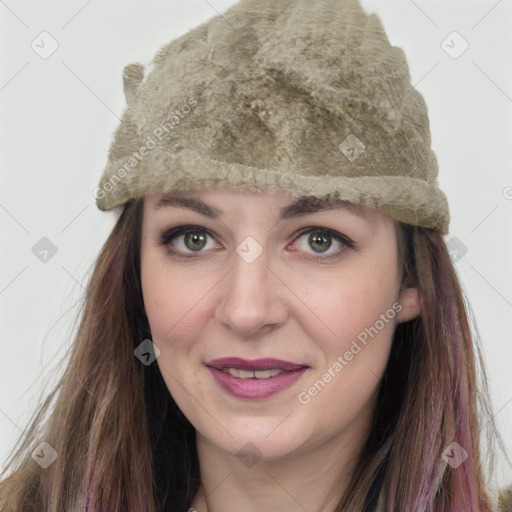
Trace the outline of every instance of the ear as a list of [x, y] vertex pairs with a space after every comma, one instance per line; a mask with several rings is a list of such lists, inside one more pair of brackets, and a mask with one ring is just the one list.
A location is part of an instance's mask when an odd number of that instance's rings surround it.
[[402, 308], [396, 315], [397, 323], [405, 322], [413, 319], [417, 317], [421, 314], [421, 305], [417, 288], [405, 288], [405, 287], [401, 290], [398, 301], [401, 304]]

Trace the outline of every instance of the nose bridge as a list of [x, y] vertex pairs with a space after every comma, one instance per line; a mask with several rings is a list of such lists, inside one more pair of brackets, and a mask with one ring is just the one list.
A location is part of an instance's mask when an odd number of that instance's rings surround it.
[[247, 237], [237, 247], [232, 259], [232, 271], [228, 273], [226, 284], [217, 309], [217, 319], [240, 335], [252, 335], [265, 325], [278, 324], [284, 321], [287, 311], [278, 292], [279, 291], [278, 280], [271, 269], [271, 259], [267, 251], [253, 237]]

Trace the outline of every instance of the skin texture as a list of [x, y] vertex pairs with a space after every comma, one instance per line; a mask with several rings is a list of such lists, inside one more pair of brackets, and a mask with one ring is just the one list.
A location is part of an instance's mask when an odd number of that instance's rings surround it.
[[[395, 324], [419, 316], [420, 305], [416, 289], [401, 287], [396, 224], [390, 216], [370, 207], [338, 208], [277, 221], [278, 211], [295, 200], [291, 195], [241, 191], [179, 191], [181, 197], [196, 197], [224, 212], [220, 219], [211, 219], [189, 209], [172, 206], [154, 209], [162, 193], [145, 198], [141, 247], [141, 274], [144, 303], [154, 342], [161, 352], [156, 360], [170, 393], [196, 430], [202, 484], [192, 506], [199, 512], [216, 512], [276, 510], [315, 511], [337, 479], [343, 482], [325, 510], [333, 510], [366, 437], [380, 379], [387, 363]], [[249, 400], [233, 397], [220, 388], [204, 363], [226, 355], [254, 359], [271, 356], [311, 367], [294, 385], [266, 399]], [[188, 259], [172, 255], [159, 241], [161, 234], [172, 228], [189, 225], [202, 226], [202, 245], [179, 233], [167, 246], [192, 257]], [[357, 245], [352, 249], [330, 237], [316, 245], [307, 239], [319, 231], [299, 232], [310, 227], [326, 228], [345, 235]], [[235, 250], [250, 235], [264, 251], [249, 264]], [[365, 329], [377, 325], [378, 330], [349, 360], [344, 356]], [[305, 394], [331, 368], [330, 381], [306, 403]], [[333, 366], [340, 356], [346, 364], [337, 372]], [[252, 452], [253, 460], [236, 456]], [[386, 321], [377, 322], [387, 312]]]

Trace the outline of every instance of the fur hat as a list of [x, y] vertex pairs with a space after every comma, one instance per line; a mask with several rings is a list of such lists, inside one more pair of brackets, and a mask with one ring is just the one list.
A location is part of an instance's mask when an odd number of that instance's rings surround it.
[[412, 87], [404, 50], [390, 45], [378, 15], [366, 14], [357, 0], [242, 0], [230, 9], [159, 49], [145, 78], [142, 64], [127, 65], [123, 77], [127, 105], [111, 146], [107, 164], [95, 194], [97, 206], [104, 211], [141, 196], [180, 189], [214, 189], [255, 190], [338, 199], [374, 206], [402, 222], [448, 232], [449, 218], [447, 198], [437, 185], [438, 164], [431, 143], [427, 106], [421, 94]]

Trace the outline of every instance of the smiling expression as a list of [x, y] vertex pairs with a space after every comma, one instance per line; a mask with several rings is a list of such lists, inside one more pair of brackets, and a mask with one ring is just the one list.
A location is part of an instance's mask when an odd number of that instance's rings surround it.
[[[290, 195], [247, 191], [207, 190], [157, 194], [145, 197], [141, 249], [141, 276], [144, 304], [154, 343], [161, 350], [157, 362], [168, 389], [187, 418], [205, 439], [232, 455], [248, 442], [258, 447], [263, 457], [274, 458], [312, 448], [337, 437], [364, 436], [375, 402], [379, 381], [385, 369], [396, 324], [420, 314], [416, 290], [401, 288], [396, 223], [389, 215], [372, 208], [342, 203], [321, 208], [320, 201], [298, 200]], [[365, 331], [367, 344], [358, 343], [359, 351], [353, 346]], [[299, 396], [310, 396], [308, 402], [300, 401]]]

